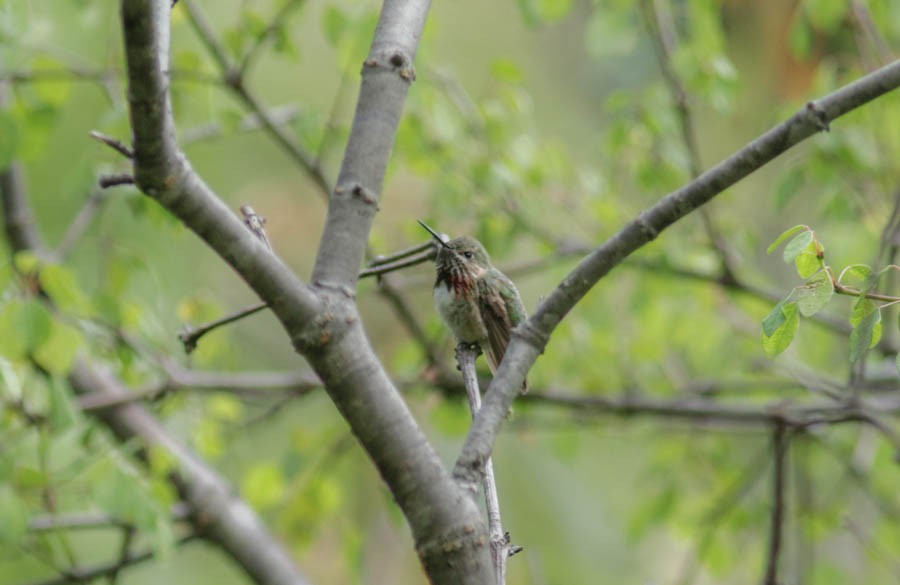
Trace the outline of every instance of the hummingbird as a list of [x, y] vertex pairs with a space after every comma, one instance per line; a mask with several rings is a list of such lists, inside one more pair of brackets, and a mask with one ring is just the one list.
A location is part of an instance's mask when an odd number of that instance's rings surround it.
[[[485, 355], [492, 375], [503, 358], [509, 343], [512, 329], [527, 318], [523, 302], [515, 285], [506, 275], [493, 266], [485, 248], [476, 238], [463, 236], [447, 241], [424, 222], [419, 221], [420, 225], [430, 233], [439, 244], [436, 259], [436, 280], [434, 286], [434, 297], [437, 310], [460, 344], [477, 345]], [[525, 380], [522, 387], [523, 394], [529, 389]]]

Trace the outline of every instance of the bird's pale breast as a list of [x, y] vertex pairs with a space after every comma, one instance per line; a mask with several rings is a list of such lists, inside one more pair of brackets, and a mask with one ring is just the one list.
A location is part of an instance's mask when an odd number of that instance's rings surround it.
[[442, 318], [452, 330], [458, 341], [469, 343], [480, 343], [486, 340], [488, 335], [476, 304], [470, 299], [463, 298], [456, 294], [454, 290], [441, 283], [434, 290], [435, 305]]

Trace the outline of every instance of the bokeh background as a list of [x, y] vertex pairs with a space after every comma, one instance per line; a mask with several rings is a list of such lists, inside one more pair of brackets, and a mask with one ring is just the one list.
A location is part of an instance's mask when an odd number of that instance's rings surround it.
[[[477, 235], [518, 284], [527, 307], [533, 308], [578, 261], [570, 249], [600, 244], [641, 210], [690, 179], [691, 160], [645, 17], [648, 4], [670, 16], [680, 43], [671, 58], [687, 94], [702, 168], [708, 168], [805, 104], [892, 58], [900, 35], [900, 3], [895, 0], [680, 0], [669, 2], [542, 0], [435, 2], [416, 64], [416, 73], [370, 242], [379, 255], [425, 241], [418, 218], [448, 233]], [[527, 402], [516, 406], [494, 452], [505, 526], [525, 551], [510, 561], [510, 584], [737, 584], [759, 580], [765, 564], [770, 500], [771, 434], [769, 428], [685, 421], [659, 415], [607, 416]], [[713, 388], [724, 402], [757, 405], [808, 399], [808, 379], [848, 380], [847, 337], [803, 321], [793, 348], [773, 362], [762, 351], [760, 323], [777, 301], [717, 285], [720, 257], [699, 214], [693, 214], [600, 282], [556, 333], [529, 377], [535, 392], [679, 399]], [[313, 583], [424, 583], [407, 527], [381, 480], [322, 391], [298, 399], [182, 389], [151, 403], [169, 428], [225, 474], [286, 543]], [[104, 173], [128, 172], [125, 160], [87, 136], [94, 129], [128, 141], [119, 7], [106, 0], [0, 0], [0, 79], [7, 84], [6, 109], [0, 113], [0, 161], [22, 160], [32, 204], [48, 242], [58, 243]], [[187, 324], [197, 325], [255, 303], [252, 293], [214, 254], [159, 207], [128, 186], [107, 190], [102, 209], [64, 264], [85, 301], [79, 317], [113, 325], [185, 368], [231, 372], [305, 369], [274, 317], [262, 313], [209, 335], [189, 357], [175, 337]], [[102, 563], [118, 545], [118, 531], [89, 529], [70, 536], [29, 534], [26, 522], [47, 512], [40, 496], [52, 485], [59, 510], [136, 514], [142, 500], [149, 511], [138, 537], [156, 550], [156, 558], [117, 576], [124, 585], [249, 582], [221, 553], [200, 543], [172, 546], [179, 529], [166, 519], [165, 460], [148, 472], [129, 461], [131, 445], [116, 446], [78, 412], [58, 429], [32, 429], [8, 408], [0, 425], [0, 526], [0, 583], [32, 583], [55, 574], [48, 562]], [[833, 266], [874, 262], [900, 180], [897, 161], [900, 99], [890, 94], [792, 151], [716, 199], [708, 213], [746, 287], [785, 296], [801, 280], [767, 246], [779, 233], [800, 222], [815, 228]], [[799, 435], [791, 446], [788, 526], [782, 568], [786, 583], [895, 583], [898, 576], [897, 471], [891, 447], [866, 427], [844, 426]], [[221, 73], [183, 10], [173, 9], [173, 92], [180, 135], [191, 163], [232, 209], [249, 202], [265, 218], [274, 249], [305, 279], [310, 273], [325, 215], [325, 195], [267, 132], [242, 128], [248, 109], [221, 81]], [[263, 47], [246, 80], [247, 88], [287, 120], [282, 128], [319, 159], [326, 178], [336, 178], [379, 3], [306, 1], [282, 20], [276, 40]], [[422, 352], [370, 278], [360, 284], [360, 303], [369, 335], [430, 438], [450, 464], [466, 432], [469, 416], [460, 395], [436, 387]], [[239, 55], [286, 1], [196, 1], [227, 49]], [[451, 365], [453, 344], [431, 306], [433, 267], [427, 263], [391, 276], [430, 338]], [[160, 377], [154, 361], [82, 326], [77, 347], [107, 361], [136, 389]], [[10, 371], [38, 410], [51, 403], [38, 376], [6, 355], [4, 405], [13, 400]], [[872, 353], [870, 368], [896, 383], [891, 356]], [[2, 271], [7, 302], [17, 288], [9, 266]], [[835, 301], [829, 312], [846, 322], [850, 302]], [[3, 320], [7, 340], [16, 332], [8, 305]], [[885, 343], [897, 337], [892, 319], [885, 318]]]

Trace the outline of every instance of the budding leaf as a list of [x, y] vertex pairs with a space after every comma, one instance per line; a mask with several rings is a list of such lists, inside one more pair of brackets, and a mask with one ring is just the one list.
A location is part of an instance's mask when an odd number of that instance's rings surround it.
[[786, 263], [790, 263], [813, 242], [814, 235], [812, 231], [807, 230], [794, 237], [786, 246], [783, 253], [783, 258]]
[[802, 225], [796, 225], [779, 235], [773, 243], [769, 246], [767, 250], [767, 254], [771, 254], [776, 249], [785, 241], [792, 236], [803, 230], [809, 230], [808, 226]]

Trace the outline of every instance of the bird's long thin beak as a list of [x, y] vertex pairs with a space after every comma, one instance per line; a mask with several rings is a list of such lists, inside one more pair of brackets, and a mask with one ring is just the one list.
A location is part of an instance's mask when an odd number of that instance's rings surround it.
[[419, 224], [433, 236], [443, 247], [447, 248], [447, 245], [443, 238], [438, 233], [425, 223], [421, 220], [417, 220]]

